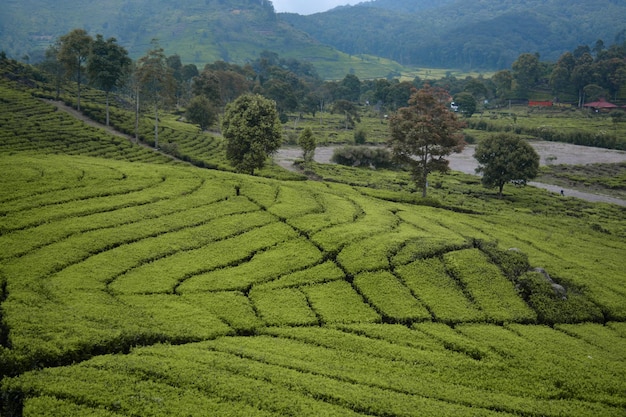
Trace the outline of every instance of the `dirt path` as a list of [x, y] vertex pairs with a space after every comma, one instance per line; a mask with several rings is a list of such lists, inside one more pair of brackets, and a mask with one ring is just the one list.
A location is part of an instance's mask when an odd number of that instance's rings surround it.
[[[553, 142], [537, 141], [531, 143], [540, 156], [542, 166], [550, 163], [574, 165], [580, 165], [596, 163], [611, 163], [626, 162], [626, 152]], [[565, 197], [573, 197], [592, 202], [602, 202], [626, 206], [626, 200], [604, 195], [588, 193], [572, 189], [531, 181], [530, 185], [560, 194], [562, 189]], [[475, 145], [468, 145], [461, 154], [454, 154], [449, 157], [451, 170], [459, 171], [469, 174], [474, 174], [478, 163], [473, 157]], [[285, 147], [280, 150], [274, 158], [277, 163], [287, 169], [294, 169], [293, 162], [301, 157], [302, 153], [301, 149], [297, 147]], [[319, 163], [331, 163], [331, 159], [335, 146], [317, 148], [315, 152], [315, 160]]]
[[134, 136], [128, 135], [117, 130], [112, 127], [98, 122], [84, 115], [84, 114], [60, 101], [50, 100], [44, 100], [43, 101], [56, 107], [60, 110], [68, 113], [75, 118], [85, 123], [86, 125], [104, 130], [108, 133], [114, 136], [126, 139], [131, 142], [157, 153], [182, 163], [189, 164], [188, 162], [178, 159], [171, 155], [161, 151], [149, 145], [142, 142], [136, 142]]

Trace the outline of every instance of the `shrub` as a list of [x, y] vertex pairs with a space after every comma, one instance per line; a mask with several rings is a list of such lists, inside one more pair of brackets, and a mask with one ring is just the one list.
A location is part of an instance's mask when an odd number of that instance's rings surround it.
[[340, 148], [336, 148], [331, 159], [333, 162], [347, 166], [363, 167], [386, 168], [392, 167], [393, 163], [391, 154], [387, 149], [381, 148], [374, 148], [351, 146], [345, 146]]
[[495, 243], [484, 243], [480, 242], [479, 245], [482, 251], [488, 255], [492, 262], [496, 263], [510, 280], [515, 281], [524, 273], [529, 270], [530, 266], [527, 255], [515, 249], [506, 250], [499, 249]]
[[354, 133], [354, 142], [357, 144], [361, 145], [366, 143], [367, 138], [367, 134], [365, 130], [361, 128], [357, 129]]

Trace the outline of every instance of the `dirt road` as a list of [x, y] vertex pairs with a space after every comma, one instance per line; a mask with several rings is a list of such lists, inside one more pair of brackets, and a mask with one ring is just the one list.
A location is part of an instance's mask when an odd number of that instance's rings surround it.
[[[533, 141], [532, 145], [540, 156], [540, 164], [545, 165], [550, 163], [557, 164], [580, 165], [596, 163], [613, 163], [626, 162], [626, 152], [563, 143], [540, 141]], [[566, 197], [574, 197], [593, 202], [603, 202], [626, 206], [626, 201], [609, 196], [589, 193], [531, 181], [530, 185], [556, 193], [563, 192]], [[478, 163], [473, 157], [475, 145], [468, 145], [461, 154], [454, 154], [449, 157], [451, 169], [469, 174], [474, 174]], [[299, 147], [286, 147], [279, 150], [274, 159], [280, 165], [288, 169], [294, 169], [293, 163], [296, 159], [301, 158], [302, 152]], [[315, 160], [319, 163], [329, 163], [335, 147], [318, 147], [315, 152]]]

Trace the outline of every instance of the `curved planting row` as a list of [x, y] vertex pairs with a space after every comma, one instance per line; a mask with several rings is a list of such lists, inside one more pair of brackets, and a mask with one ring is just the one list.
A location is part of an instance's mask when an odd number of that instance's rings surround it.
[[[117, 303], [119, 297], [163, 294], [182, 299], [196, 293], [234, 291], [247, 295], [259, 285], [271, 289], [300, 288], [300, 293], [281, 292], [306, 301], [308, 309], [298, 321], [308, 322], [313, 315], [321, 323], [375, 321], [411, 323], [426, 320], [439, 320], [450, 323], [467, 321], [536, 322], [537, 316], [489, 253], [477, 248], [475, 235], [484, 237], [476, 228], [459, 228], [458, 215], [427, 207], [415, 208], [368, 198], [345, 186], [275, 182], [226, 174], [201, 172], [188, 169], [109, 163], [109, 180], [106, 175], [96, 180], [102, 161], [54, 158], [46, 161], [31, 157], [20, 160], [21, 165], [52, 172], [62, 165], [68, 167], [63, 190], [46, 193], [45, 186], [58, 190], [46, 177], [42, 184], [31, 180], [4, 203], [1, 223], [5, 234], [0, 239], [7, 275], [23, 277], [17, 288], [43, 280], [42, 292], [64, 289], [97, 289]], [[340, 293], [345, 311], [334, 311], [328, 298]], [[319, 277], [306, 274], [310, 268], [325, 268], [330, 278]], [[33, 187], [33, 195], [26, 194], [26, 185]]]
[[[254, 337], [219, 337], [213, 340], [176, 346], [162, 345], [136, 349], [129, 354], [105, 355], [76, 365], [27, 373], [3, 383], [5, 397], [13, 398], [25, 415], [155, 415], [224, 415], [269, 416], [292, 415], [316, 416], [323, 415], [415, 416], [421, 415], [464, 416], [585, 416], [590, 415], [623, 416], [624, 398], [623, 366], [624, 352], [615, 344], [608, 351], [562, 331], [539, 326], [468, 324], [453, 329], [443, 324], [424, 323], [411, 328], [377, 324], [343, 325], [339, 327], [269, 327]], [[603, 333], [613, 343], [624, 343], [617, 329], [608, 328]], [[576, 325], [565, 330], [588, 336], [595, 330]]]

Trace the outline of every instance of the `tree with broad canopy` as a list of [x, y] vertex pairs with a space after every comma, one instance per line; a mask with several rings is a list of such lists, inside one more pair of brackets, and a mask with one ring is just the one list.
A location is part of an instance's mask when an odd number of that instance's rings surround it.
[[228, 104], [225, 110], [222, 122], [222, 134], [227, 141], [226, 148], [226, 155], [228, 159], [238, 172], [253, 174], [255, 169], [259, 169], [263, 167], [268, 156], [277, 151], [282, 143], [282, 128], [275, 102], [257, 94], [247, 94], [239, 97], [235, 101]]
[[390, 148], [392, 155], [397, 162], [410, 168], [411, 175], [417, 186], [421, 188], [423, 197], [427, 196], [428, 174], [434, 171], [445, 172], [449, 171], [449, 161], [445, 158], [453, 152], [460, 152], [465, 144], [461, 130], [464, 125], [446, 105], [450, 100], [450, 96], [445, 90], [425, 85], [422, 89], [413, 91], [407, 107], [400, 108], [396, 114], [390, 117], [389, 123], [391, 136], [387, 144]]
[[509, 182], [525, 185], [529, 181], [538, 175], [540, 158], [534, 148], [524, 140], [511, 134], [501, 133], [482, 140], [475, 149], [474, 157], [479, 163], [476, 173], [482, 173], [482, 182], [485, 187], [490, 188], [498, 187], [499, 191], [498, 195], [501, 199], [504, 185]]

